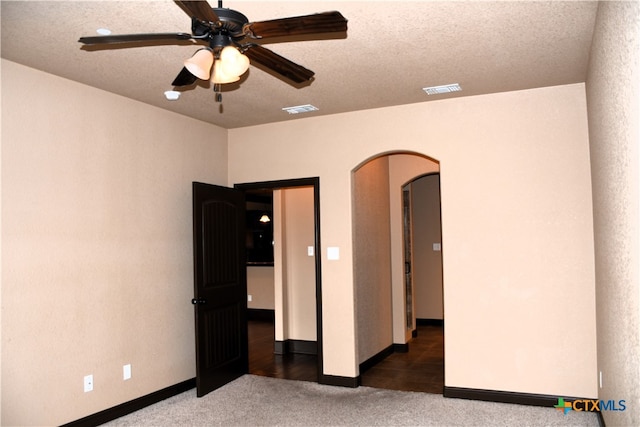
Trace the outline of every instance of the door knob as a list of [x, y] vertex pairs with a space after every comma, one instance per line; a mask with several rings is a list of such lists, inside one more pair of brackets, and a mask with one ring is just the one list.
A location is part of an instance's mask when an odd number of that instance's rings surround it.
[[202, 298], [193, 298], [191, 301], [191, 302], [193, 305], [200, 304], [206, 304], [206, 299]]

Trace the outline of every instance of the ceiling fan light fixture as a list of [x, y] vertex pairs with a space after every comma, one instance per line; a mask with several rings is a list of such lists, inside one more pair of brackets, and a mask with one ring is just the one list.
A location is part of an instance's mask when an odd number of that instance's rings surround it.
[[222, 65], [222, 61], [219, 59], [215, 61], [213, 69], [213, 74], [211, 79], [212, 83], [217, 84], [223, 84], [232, 83], [237, 81], [241, 78], [236, 75], [230, 75], [226, 73]]
[[232, 46], [225, 46], [220, 53], [221, 66], [225, 74], [232, 76], [239, 76], [243, 74], [248, 70], [250, 63], [249, 58], [241, 53], [238, 49]]
[[208, 42], [208, 47], [197, 50], [192, 57], [182, 62], [185, 64], [171, 84], [175, 87], [193, 86], [197, 79], [212, 81], [217, 102], [221, 100], [221, 85], [238, 81], [241, 75], [245, 74], [251, 62], [255, 62], [268, 71], [293, 85], [312, 82], [314, 72], [281, 56], [257, 43], [247, 43], [245, 39], [261, 40], [265, 42], [278, 42], [280, 37], [293, 37], [314, 34], [313, 41], [319, 35], [323, 38], [335, 38], [327, 34], [343, 33], [347, 32], [347, 21], [338, 10], [307, 15], [251, 22], [243, 13], [222, 7], [222, 0], [218, 0], [218, 7], [210, 7], [209, 0], [189, 1], [175, 1], [177, 5], [188, 15], [191, 21], [191, 33], [183, 32], [151, 33], [111, 35], [109, 30], [103, 29], [98, 30], [100, 36], [80, 37], [77, 41], [88, 46], [101, 45], [107, 47], [134, 47], [140, 43], [183, 44], [184, 40], [200, 43]]
[[190, 58], [184, 61], [184, 66], [189, 72], [201, 80], [207, 80], [210, 78], [211, 70], [214, 60], [214, 56], [212, 50], [208, 48], [204, 48], [199, 50]]

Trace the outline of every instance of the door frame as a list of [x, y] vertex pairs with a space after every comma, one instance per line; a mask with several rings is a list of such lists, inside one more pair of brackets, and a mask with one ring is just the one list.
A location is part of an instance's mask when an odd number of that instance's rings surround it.
[[318, 383], [326, 383], [324, 378], [323, 369], [323, 354], [322, 313], [322, 291], [321, 268], [321, 253], [322, 255], [320, 236], [320, 181], [319, 177], [303, 178], [234, 184], [234, 188], [242, 191], [262, 189], [269, 189], [274, 190], [295, 187], [313, 187], [314, 199], [314, 242], [316, 254], [315, 258], [316, 310], [317, 359], [317, 373]]

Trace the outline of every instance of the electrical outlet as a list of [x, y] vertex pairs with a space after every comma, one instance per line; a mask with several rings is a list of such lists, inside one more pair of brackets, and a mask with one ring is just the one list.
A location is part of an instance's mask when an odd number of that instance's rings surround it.
[[123, 380], [129, 380], [131, 377], [131, 364], [127, 364], [123, 366]]
[[86, 375], [84, 378], [84, 392], [89, 392], [93, 390], [93, 375]]

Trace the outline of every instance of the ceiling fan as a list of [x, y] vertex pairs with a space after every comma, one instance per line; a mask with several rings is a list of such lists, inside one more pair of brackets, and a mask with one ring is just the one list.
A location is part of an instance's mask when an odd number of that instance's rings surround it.
[[191, 19], [191, 33], [158, 33], [111, 35], [82, 37], [78, 40], [85, 45], [109, 45], [113, 44], [192, 40], [208, 45], [200, 49], [190, 58], [184, 61], [184, 66], [171, 84], [178, 87], [191, 85], [198, 79], [212, 81], [217, 101], [221, 101], [221, 85], [238, 81], [247, 70], [250, 62], [254, 62], [275, 73], [297, 84], [312, 81], [314, 72], [283, 57], [255, 42], [285, 37], [305, 35], [343, 32], [347, 31], [347, 20], [337, 11], [255, 22], [250, 22], [246, 16], [239, 12], [222, 6], [222, 0], [218, 0], [218, 8], [212, 8], [206, 0], [196, 1], [174, 1]]

